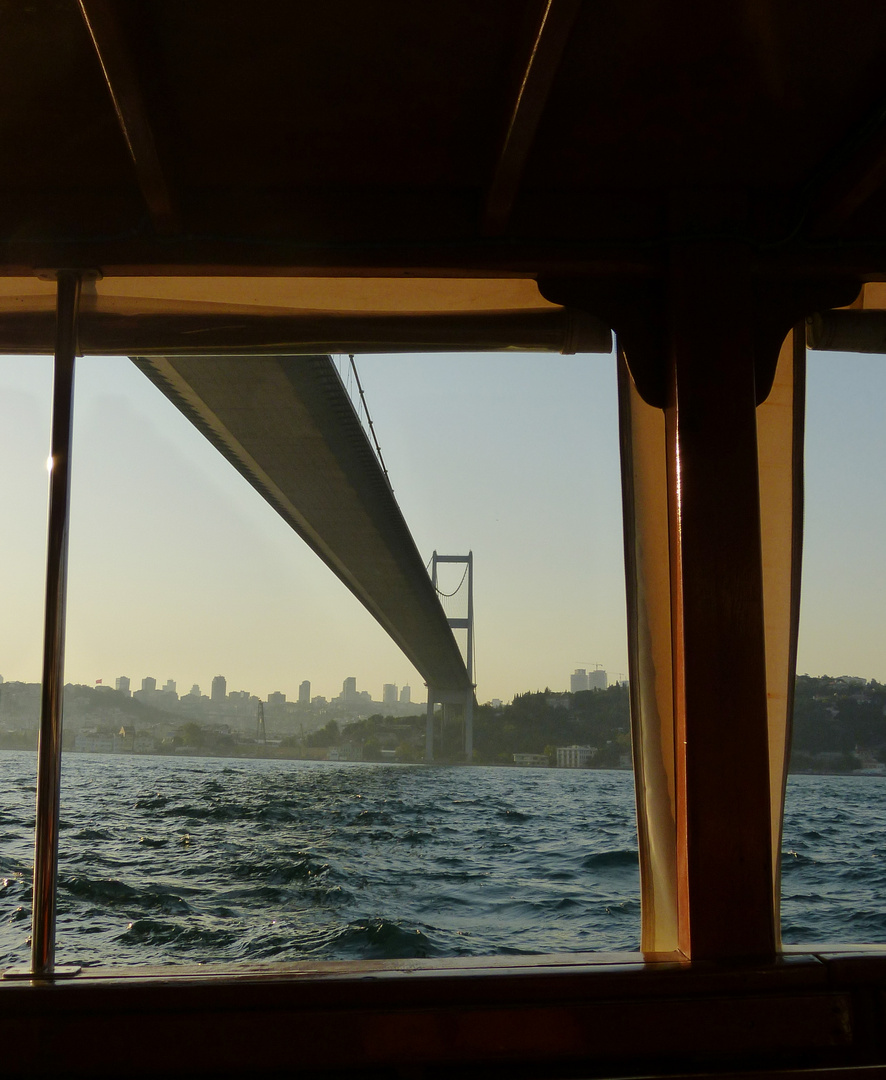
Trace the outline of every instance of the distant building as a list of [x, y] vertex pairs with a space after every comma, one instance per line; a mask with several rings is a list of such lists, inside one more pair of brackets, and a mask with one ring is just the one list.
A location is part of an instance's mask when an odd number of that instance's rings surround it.
[[594, 690], [595, 689], [603, 690], [607, 689], [608, 685], [607, 675], [606, 671], [601, 668], [588, 673], [588, 689]]
[[269, 705], [282, 706], [286, 701], [286, 697], [285, 693], [279, 692], [273, 692], [268, 694], [267, 702]]
[[99, 753], [113, 753], [115, 749], [115, 735], [110, 731], [85, 730], [76, 733], [74, 744], [74, 748], [76, 752]]
[[311, 698], [311, 684], [309, 680], [304, 680], [299, 687], [299, 692], [298, 703], [303, 705], [310, 704]]
[[342, 702], [353, 702], [357, 700], [356, 677], [348, 677], [343, 682], [341, 697]]
[[406, 705], [411, 704], [411, 688], [408, 684], [400, 688], [399, 699], [400, 704]]
[[549, 767], [550, 763], [548, 756], [544, 754], [520, 753], [513, 754], [514, 765], [524, 767]]
[[130, 678], [126, 676], [121, 676], [116, 679], [115, 686], [116, 690], [124, 695], [128, 698], [131, 694], [130, 685], [131, 687]]
[[201, 692], [199, 684], [193, 684], [190, 691], [188, 696], [197, 698], [201, 698]]
[[173, 679], [167, 680], [162, 689], [157, 692], [157, 696], [163, 704], [168, 705], [179, 701], [179, 697], [176, 690], [176, 684]]
[[223, 675], [218, 675], [213, 678], [211, 686], [211, 699], [212, 703], [217, 704], [224, 703], [227, 697], [226, 686], [226, 679]]
[[327, 751], [327, 760], [332, 761], [362, 761], [362, 747], [356, 744], [348, 743], [335, 747], [329, 747]]
[[570, 681], [570, 690], [572, 694], [584, 691], [589, 689], [588, 675], [586, 669], [576, 669], [572, 675]]
[[587, 767], [598, 752], [596, 747], [575, 745], [566, 747], [557, 747], [557, 768], [580, 768]]
[[156, 679], [152, 677], [147, 677], [142, 679], [141, 688], [143, 692], [148, 693], [152, 692], [156, 690]]
[[326, 696], [318, 695], [312, 698], [311, 701], [312, 706], [317, 707], [321, 707], [326, 706], [328, 703]]
[[548, 707], [554, 708], [569, 709], [571, 703], [569, 694], [563, 693], [550, 693], [545, 696], [545, 702]]
[[397, 704], [398, 698], [398, 687], [394, 684], [383, 684], [382, 704], [387, 705], [393, 705]]

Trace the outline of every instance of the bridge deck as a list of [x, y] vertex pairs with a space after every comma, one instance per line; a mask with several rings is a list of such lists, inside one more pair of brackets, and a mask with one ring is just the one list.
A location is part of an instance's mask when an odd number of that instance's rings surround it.
[[271, 355], [136, 358], [137, 365], [225, 456], [327, 564], [379, 622], [431, 686], [444, 690], [465, 692], [470, 686], [465, 664], [420, 555], [390, 487], [329, 355], [277, 356]]

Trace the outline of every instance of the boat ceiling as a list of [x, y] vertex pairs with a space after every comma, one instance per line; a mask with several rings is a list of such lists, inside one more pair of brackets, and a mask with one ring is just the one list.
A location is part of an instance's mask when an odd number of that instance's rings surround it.
[[762, 273], [820, 273], [842, 268], [867, 277], [882, 276], [886, 238], [886, 7], [878, 0], [782, 0], [777, 4], [740, 0], [715, 5], [655, 0], [462, 0], [326, 0], [321, 4], [244, 0], [6, 0], [0, 42], [0, 261], [4, 274], [27, 277], [40, 267], [95, 267], [107, 276], [253, 275], [518, 277], [571, 276], [647, 278], [660, 272], [675, 227], [674, 207], [687, 192], [733, 190], [745, 203], [741, 234], [752, 246]]

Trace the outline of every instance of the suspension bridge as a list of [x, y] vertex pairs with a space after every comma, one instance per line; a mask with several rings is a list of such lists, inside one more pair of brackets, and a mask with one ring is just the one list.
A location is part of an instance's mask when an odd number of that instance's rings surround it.
[[[434, 555], [430, 575], [397, 503], [376, 445], [361, 390], [366, 427], [330, 355], [222, 355], [133, 357], [134, 362], [276, 510], [372, 614], [423, 677], [428, 689], [428, 760], [434, 760], [433, 715], [435, 703], [443, 706], [444, 719], [456, 707], [463, 710], [465, 721], [465, 757], [472, 760], [473, 675], [472, 593], [469, 614], [447, 615], [438, 586], [437, 564], [467, 559], [465, 575], [472, 584], [472, 557]], [[452, 631], [467, 630], [468, 642], [464, 656]]]

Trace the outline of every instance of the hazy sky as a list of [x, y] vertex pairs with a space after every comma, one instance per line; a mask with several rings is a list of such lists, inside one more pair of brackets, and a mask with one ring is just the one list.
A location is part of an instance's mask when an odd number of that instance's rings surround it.
[[[425, 700], [421, 678], [349, 593], [247, 484], [125, 358], [78, 360], [66, 680], [91, 684], [128, 674], [136, 687], [144, 676], [176, 680], [181, 693], [197, 682], [206, 693], [213, 675], [225, 674], [230, 689], [296, 694], [300, 680], [310, 679], [313, 693], [334, 696], [347, 675], [378, 699], [383, 682], [411, 683], [414, 700]], [[610, 357], [489, 355], [362, 357], [358, 365], [395, 492], [422, 555], [474, 553], [478, 699], [483, 701], [528, 690], [567, 688], [572, 669], [602, 664], [613, 677], [627, 671], [614, 364]], [[886, 364], [881, 358], [812, 356], [807, 433], [807, 534], [799, 671], [886, 678], [882, 633], [886, 603], [881, 550], [886, 532], [886, 480], [879, 465], [886, 457], [882, 402], [886, 399]], [[0, 358], [2, 608], [0, 672], [7, 679], [39, 680], [41, 643], [51, 362], [46, 358]]]

